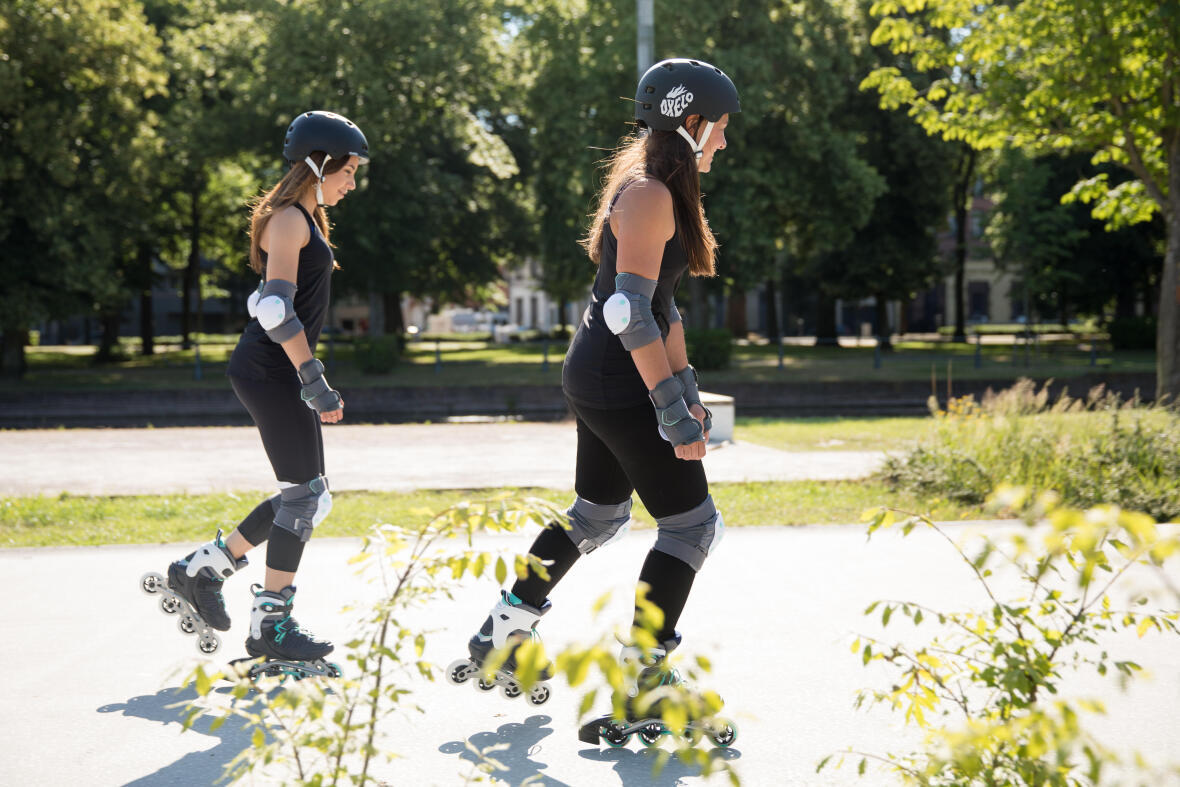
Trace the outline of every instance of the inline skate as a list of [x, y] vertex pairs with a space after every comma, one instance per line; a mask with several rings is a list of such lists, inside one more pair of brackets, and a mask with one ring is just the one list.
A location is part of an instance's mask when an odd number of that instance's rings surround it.
[[167, 614], [179, 614], [178, 627], [184, 634], [198, 634], [197, 647], [202, 653], [211, 654], [217, 651], [221, 642], [214, 630], [225, 631], [230, 628], [230, 619], [226, 611], [222, 591], [224, 580], [248, 564], [247, 557], [234, 558], [226, 546], [220, 528], [214, 540], [204, 544], [184, 558], [169, 565], [167, 578], [155, 571], [141, 576], [140, 587], [147, 595], [160, 595], [160, 609]]
[[[446, 679], [457, 686], [473, 678], [476, 689], [487, 693], [499, 686], [505, 698], [514, 698], [524, 694], [524, 689], [517, 679], [515, 673], [517, 668], [516, 651], [522, 642], [540, 639], [535, 630], [538, 620], [552, 608], [548, 599], [539, 608], [529, 605], [508, 591], [501, 590], [501, 596], [480, 629], [469, 641], [469, 658], [456, 660], [447, 667]], [[537, 682], [528, 692], [528, 701], [534, 705], [543, 705], [551, 695], [548, 679], [552, 677], [552, 665], [546, 664], [540, 671]], [[492, 652], [505, 647], [510, 648], [501, 666], [489, 675], [483, 675], [483, 666]]]
[[[627, 689], [627, 695], [622, 702], [625, 714], [621, 718], [613, 714], [603, 715], [579, 727], [578, 737], [581, 742], [595, 744], [604, 741], [611, 747], [623, 747], [635, 733], [645, 747], [657, 746], [664, 736], [674, 734], [662, 719], [663, 706], [669, 699], [666, 687], [686, 692], [687, 708], [706, 708], [703, 696], [688, 687], [678, 671], [667, 663], [667, 655], [681, 643], [681, 634], [677, 632], [672, 637], [646, 652], [635, 646], [624, 646], [620, 657], [624, 665], [633, 664], [639, 669], [638, 677]], [[695, 717], [690, 713], [682, 735], [694, 744], [706, 735], [716, 747], [728, 747], [737, 740], [737, 728], [733, 723], [714, 716], [701, 714]]]
[[248, 657], [231, 661], [231, 667], [240, 670], [239, 665], [250, 664], [243, 675], [253, 680], [263, 676], [300, 679], [307, 677], [340, 677], [342, 673], [338, 665], [323, 659], [334, 650], [334, 645], [302, 628], [291, 615], [296, 588], [290, 585], [278, 592], [264, 590], [260, 584], [254, 584], [251, 589], [254, 595], [251, 617], [251, 629], [245, 645]]

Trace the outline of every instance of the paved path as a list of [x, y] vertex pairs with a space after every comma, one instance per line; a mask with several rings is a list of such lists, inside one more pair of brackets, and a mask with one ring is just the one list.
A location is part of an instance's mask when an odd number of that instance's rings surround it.
[[[0, 430], [0, 495], [55, 494], [138, 494], [273, 489], [275, 483], [256, 431], [253, 427], [188, 427], [145, 429]], [[575, 435], [572, 423], [507, 423], [375, 425], [343, 425], [324, 428], [328, 476], [335, 490], [393, 490], [530, 486], [568, 488], [574, 483]], [[843, 451], [787, 452], [748, 443], [729, 443], [711, 446], [704, 462], [711, 481], [833, 480], [868, 476], [881, 464], [884, 453]]]
[[[863, 618], [863, 607], [877, 598], [909, 599], [944, 609], [983, 605], [986, 600], [943, 540], [918, 530], [907, 540], [890, 531], [866, 543], [862, 526], [733, 529], [700, 574], [680, 626], [684, 634], [683, 655], [708, 654], [716, 665], [712, 680], [740, 724], [740, 737], [728, 755], [748, 786], [896, 784], [881, 774], [857, 781], [854, 762], [839, 772], [815, 775], [817, 760], [849, 746], [872, 752], [902, 751], [915, 737], [894, 714], [853, 710], [857, 688], [889, 686], [889, 673], [864, 668], [848, 648], [854, 633], [879, 633], [879, 617]], [[209, 785], [248, 740], [248, 732], [236, 723], [181, 733], [176, 674], [198, 655], [193, 641], [136, 588], [139, 575], [184, 553], [181, 545], [0, 550], [0, 616], [9, 644], [0, 703], [0, 750], [6, 754], [0, 785]], [[507, 744], [498, 757], [509, 769], [499, 784], [517, 785], [537, 773], [543, 785], [698, 785], [706, 780], [674, 760], [657, 779], [650, 776], [651, 754], [633, 743], [624, 751], [586, 746], [575, 739], [577, 695], [559, 680], [551, 702], [540, 708], [417, 677], [405, 683], [425, 713], [391, 717], [385, 726], [403, 759], [379, 767], [387, 784], [451, 787], [470, 771], [464, 744]], [[1176, 639], [1154, 634], [1103, 638], [1113, 657], [1135, 659], [1151, 674], [1122, 693], [1113, 679], [1066, 671], [1065, 695], [1102, 697], [1109, 716], [1088, 720], [1090, 729], [1110, 747], [1178, 758], [1180, 683]], [[541, 624], [548, 648], [593, 640], [629, 618], [627, 597], [654, 534], [633, 533], [575, 568], [553, 594], [554, 609]], [[310, 544], [300, 575], [299, 620], [340, 643], [355, 626], [356, 613], [338, 612], [349, 601], [375, 599], [378, 590], [355, 577], [346, 559], [357, 550], [357, 541], [325, 539]], [[425, 656], [441, 666], [458, 657], [497, 593], [493, 582], [482, 579], [401, 618], [405, 625], [432, 629]], [[250, 583], [261, 579], [263, 560], [257, 559], [225, 588], [235, 624], [219, 657], [240, 656]], [[531, 535], [481, 537], [476, 548], [524, 550]], [[600, 621], [590, 617], [591, 600], [610, 588], [618, 591]], [[1148, 574], [1130, 574], [1119, 587], [1116, 607], [1148, 580]], [[910, 630], [896, 619], [884, 633], [891, 639]], [[1180, 568], [1174, 560], [1167, 569], [1180, 581]]]

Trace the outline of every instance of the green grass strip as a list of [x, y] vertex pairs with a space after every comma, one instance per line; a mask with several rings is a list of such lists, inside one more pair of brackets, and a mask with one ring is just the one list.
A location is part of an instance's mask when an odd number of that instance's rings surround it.
[[[124, 496], [37, 496], [0, 498], [0, 547], [82, 546], [206, 541], [219, 526], [229, 532], [265, 495], [255, 492], [231, 494]], [[712, 484], [711, 491], [729, 526], [799, 525], [858, 522], [862, 510], [886, 504], [905, 510], [931, 513], [937, 520], [980, 517], [979, 509], [964, 509], [941, 500], [891, 491], [884, 484], [872, 481], [843, 481], [839, 482], [783, 482]], [[420, 509], [438, 511], [463, 500], [477, 500], [502, 491], [545, 498], [565, 506], [574, 498], [572, 490], [545, 489], [392, 492], [334, 492], [332, 514], [315, 530], [318, 536], [362, 536], [376, 522], [407, 524], [424, 521]], [[651, 526], [654, 522], [638, 500], [633, 515], [642, 525]]]

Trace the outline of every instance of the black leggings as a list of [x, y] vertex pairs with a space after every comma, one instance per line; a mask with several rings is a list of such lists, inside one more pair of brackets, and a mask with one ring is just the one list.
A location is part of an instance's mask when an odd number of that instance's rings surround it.
[[[579, 497], [596, 504], [619, 504], [636, 492], [651, 515], [657, 519], [687, 512], [704, 502], [709, 493], [702, 462], [677, 459], [673, 446], [660, 436], [653, 407], [648, 403], [626, 409], [602, 410], [569, 403], [577, 421], [577, 457], [575, 491]], [[690, 591], [696, 571], [680, 559], [653, 549], [648, 554], [638, 580], [649, 585], [647, 598], [664, 611], [664, 623], [656, 638], [661, 641], [671, 638]], [[549, 582], [532, 575], [514, 585], [512, 593], [526, 602], [540, 607], [551, 590], [581, 555], [563, 528], [551, 526], [542, 531], [529, 551], [544, 560], [552, 560]]]
[[[230, 381], [236, 395], [249, 412], [260, 433], [263, 445], [278, 482], [301, 485], [325, 473], [321, 425], [317, 413], [302, 402], [300, 385], [296, 379], [291, 382], [261, 382], [230, 376]], [[247, 541], [256, 546], [269, 539], [266, 564], [268, 568], [288, 572], [297, 571], [305, 543], [295, 533], [273, 524], [278, 502], [278, 495], [261, 502], [238, 526], [238, 530]]]

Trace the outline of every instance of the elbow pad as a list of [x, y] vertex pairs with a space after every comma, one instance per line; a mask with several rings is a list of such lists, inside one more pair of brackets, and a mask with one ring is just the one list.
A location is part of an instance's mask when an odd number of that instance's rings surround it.
[[296, 291], [296, 284], [285, 280], [267, 280], [263, 287], [255, 308], [256, 316], [261, 326], [266, 332], [269, 338], [276, 343], [281, 344], [303, 331], [303, 326], [296, 315], [293, 303], [293, 297]]
[[669, 312], [667, 316], [667, 321], [669, 325], [682, 321], [682, 317], [677, 308], [674, 299], [670, 301], [669, 308]]
[[662, 334], [652, 312], [651, 300], [659, 282], [628, 273], [620, 273], [615, 278], [616, 290], [603, 304], [604, 321], [611, 331], [619, 337], [625, 350], [632, 351], [660, 339]]

